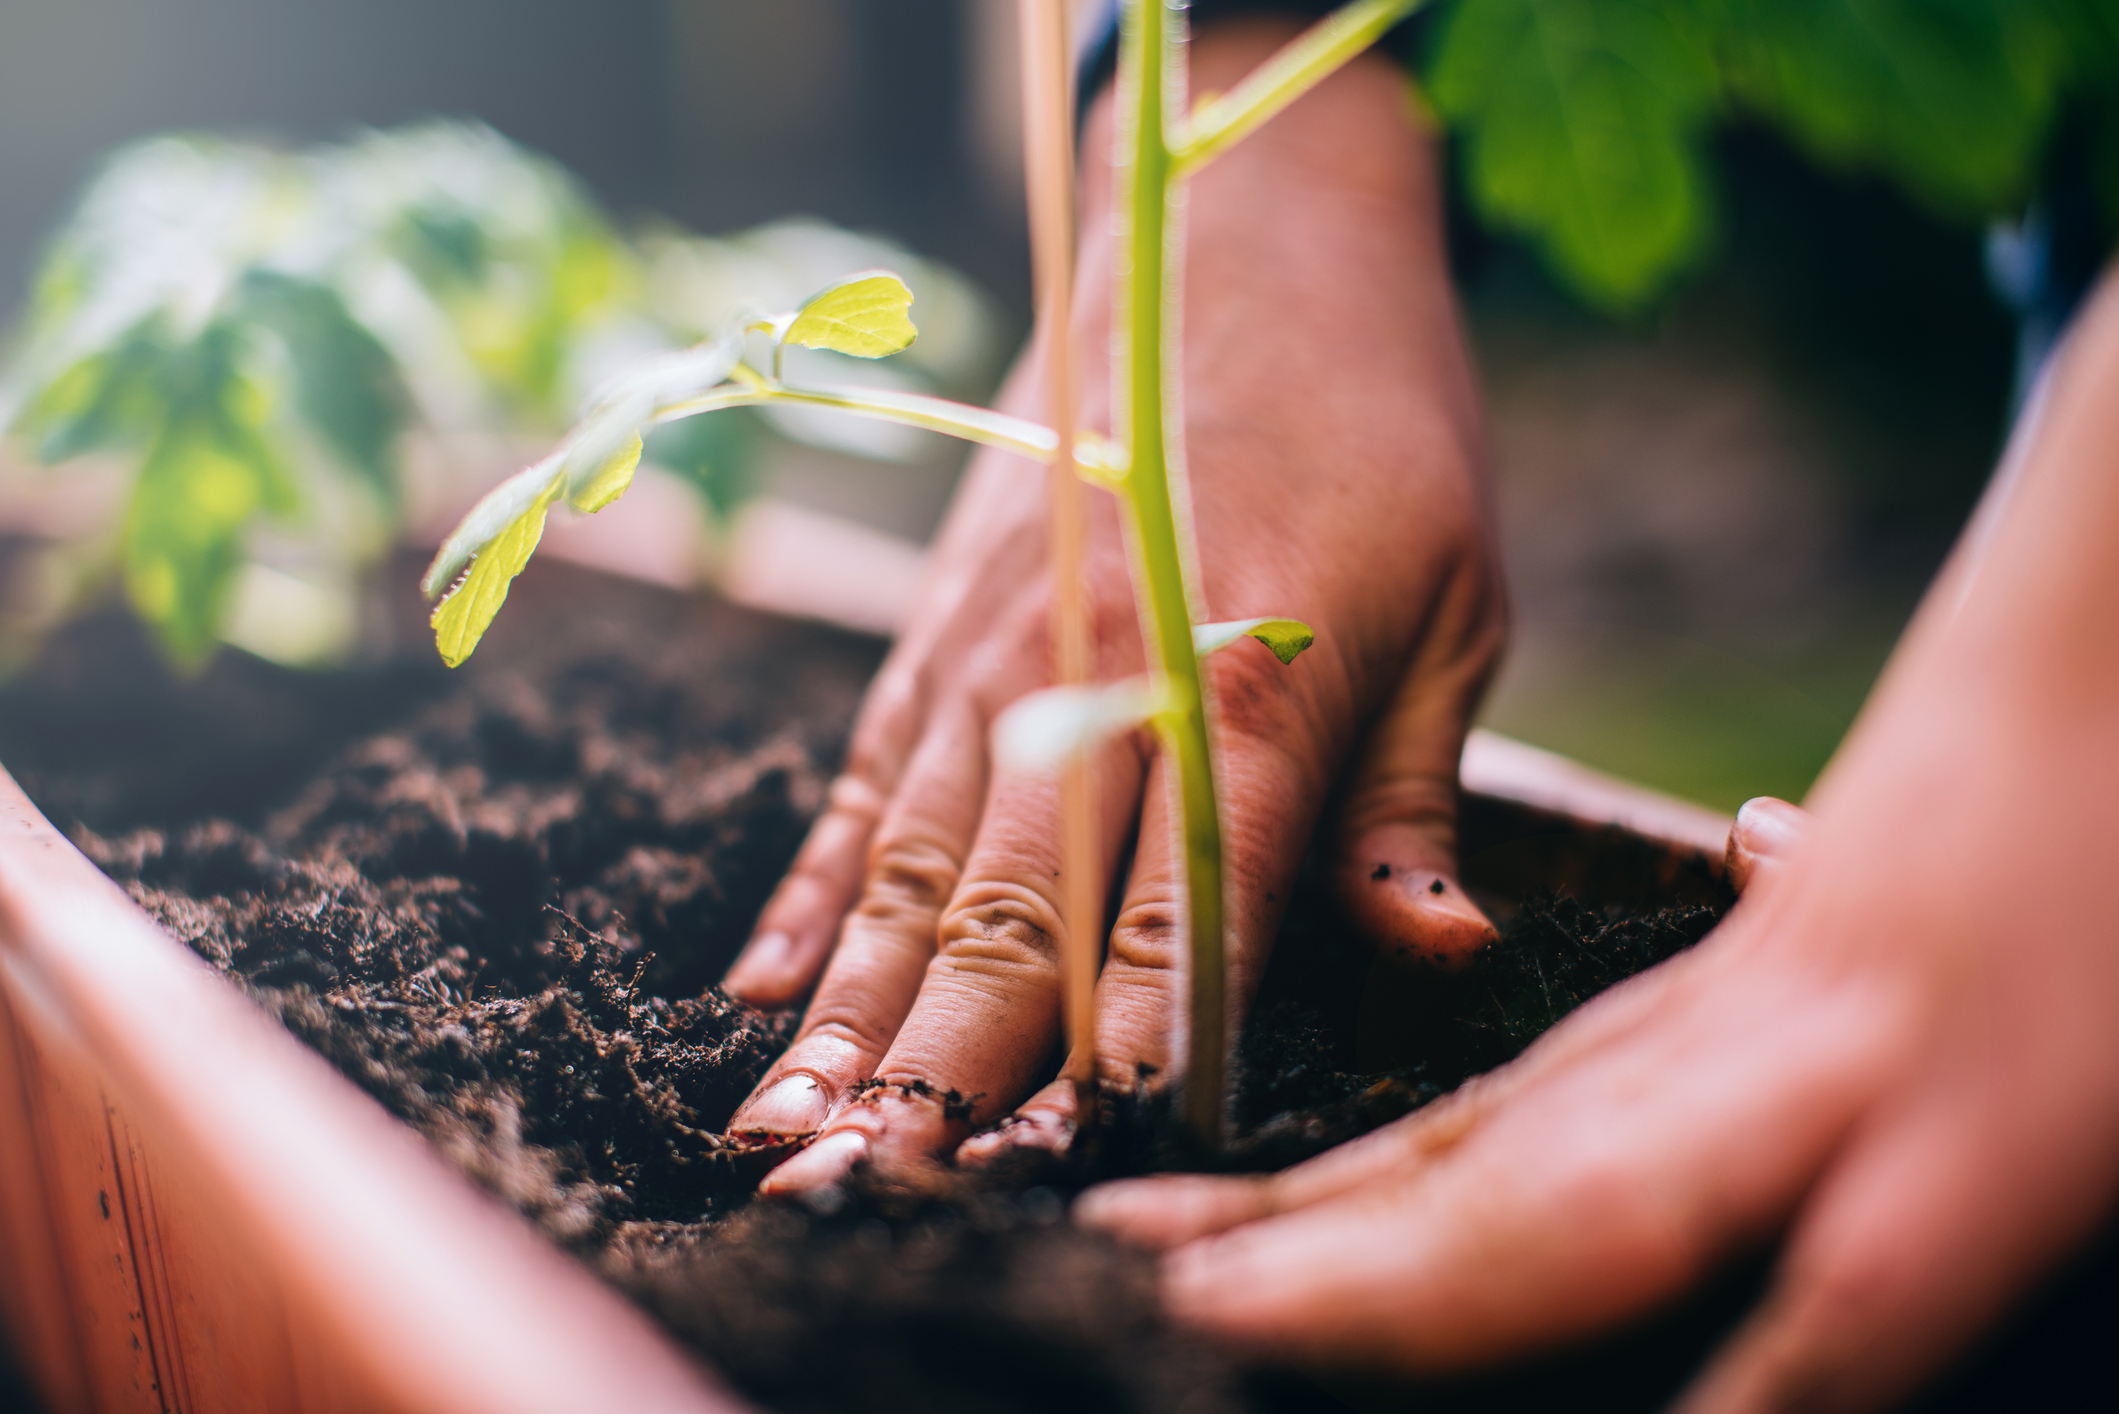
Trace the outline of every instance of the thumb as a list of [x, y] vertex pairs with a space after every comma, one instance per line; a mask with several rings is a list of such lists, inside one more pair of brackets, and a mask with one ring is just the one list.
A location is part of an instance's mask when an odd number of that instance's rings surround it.
[[1335, 885], [1358, 927], [1380, 946], [1401, 955], [1454, 965], [1496, 937], [1496, 929], [1458, 883], [1457, 836], [1458, 766], [1470, 722], [1499, 653], [1502, 638], [1498, 614], [1473, 614], [1462, 632], [1436, 624], [1369, 737], [1348, 780], [1336, 832]]
[[1789, 802], [1771, 797], [1758, 797], [1746, 802], [1740, 809], [1728, 835], [1725, 857], [1726, 874], [1732, 886], [1741, 892], [1748, 889], [1754, 880], [1771, 875], [1785, 865], [1808, 834], [1813, 820], [1809, 812]]

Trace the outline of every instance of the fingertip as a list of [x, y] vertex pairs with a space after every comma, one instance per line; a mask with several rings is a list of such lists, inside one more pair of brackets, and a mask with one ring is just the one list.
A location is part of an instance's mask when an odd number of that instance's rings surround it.
[[1809, 832], [1815, 818], [1801, 807], [1774, 797], [1757, 797], [1743, 803], [1731, 827], [1725, 851], [1725, 865], [1731, 885], [1742, 892], [1763, 869], [1774, 868], [1790, 860]]
[[967, 1138], [957, 1149], [957, 1162], [962, 1165], [974, 1167], [993, 1164], [1015, 1154], [1031, 1151], [1057, 1155], [1066, 1153], [1077, 1133], [1077, 1086], [1064, 1076], [1028, 1101], [998, 1127]]
[[764, 1010], [778, 1009], [795, 1002], [810, 983], [809, 969], [803, 966], [803, 952], [788, 933], [778, 929], [762, 932], [752, 938], [725, 974], [721, 986], [730, 996]]
[[794, 1196], [839, 1186], [850, 1176], [854, 1169], [869, 1153], [869, 1138], [859, 1131], [843, 1130], [822, 1137], [771, 1171], [760, 1184], [759, 1192], [768, 1196]]
[[1155, 1250], [1173, 1249], [1265, 1215], [1271, 1210], [1263, 1183], [1258, 1179], [1207, 1175], [1166, 1175], [1151, 1178], [1120, 1180], [1089, 1189], [1076, 1200], [1072, 1213], [1079, 1224], [1108, 1233], [1129, 1244]]
[[1350, 852], [1340, 871], [1340, 893], [1357, 925], [1378, 945], [1406, 957], [1450, 967], [1459, 966], [1499, 936], [1494, 926], [1448, 871], [1396, 852], [1357, 849]]
[[829, 1112], [829, 1096], [819, 1081], [810, 1075], [797, 1073], [785, 1076], [746, 1102], [731, 1123], [731, 1129], [739, 1132], [793, 1135], [813, 1134], [824, 1124]]

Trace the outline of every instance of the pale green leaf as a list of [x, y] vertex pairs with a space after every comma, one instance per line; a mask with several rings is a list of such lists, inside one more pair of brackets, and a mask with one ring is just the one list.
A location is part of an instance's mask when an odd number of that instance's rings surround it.
[[1291, 664], [1298, 655], [1314, 643], [1315, 632], [1303, 622], [1286, 618], [1256, 618], [1194, 626], [1195, 652], [1201, 657], [1206, 657], [1246, 637], [1254, 638], [1268, 647], [1283, 664]]
[[577, 482], [568, 493], [568, 503], [578, 510], [592, 513], [600, 510], [620, 497], [633, 481], [642, 453], [642, 439], [637, 430], [615, 451], [608, 455], [599, 466]]
[[1563, 279], [1590, 301], [1611, 308], [1632, 307], [1651, 297], [1702, 250], [1709, 226], [1709, 205], [1699, 137], [1717, 97], [1717, 68], [1690, 6], [1641, 0], [1463, 0], [1448, 16], [1429, 76], [1429, 97], [1466, 136], [1469, 184], [1474, 202], [1488, 220], [1536, 238]]
[[918, 334], [907, 313], [914, 296], [897, 275], [882, 270], [853, 275], [817, 294], [802, 307], [784, 334], [783, 342], [865, 358], [882, 358], [909, 348]]
[[472, 558], [537, 503], [548, 503], [563, 491], [562, 452], [556, 452], [500, 484], [479, 501], [444, 541], [422, 580], [422, 591], [429, 599], [438, 597]]
[[993, 745], [996, 762], [1006, 769], [1025, 773], [1048, 772], [1067, 760], [1084, 754], [1116, 735], [1144, 725], [1167, 707], [1164, 695], [1146, 678], [1132, 678], [1117, 683], [1088, 687], [1056, 687], [1029, 694], [1006, 709], [994, 723]]
[[540, 495], [480, 550], [463, 580], [435, 610], [431, 619], [439, 652], [448, 667], [457, 667], [469, 657], [506, 599], [513, 578], [522, 571], [540, 541], [551, 499], [550, 493]]

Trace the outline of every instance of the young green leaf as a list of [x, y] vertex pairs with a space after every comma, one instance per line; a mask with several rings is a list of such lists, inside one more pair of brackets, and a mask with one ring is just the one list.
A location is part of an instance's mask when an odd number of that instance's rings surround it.
[[441, 546], [423, 578], [422, 591], [430, 600], [441, 595], [474, 557], [537, 504], [548, 504], [562, 494], [566, 484], [560, 467], [566, 450], [561, 449], [495, 487], [472, 508]]
[[1266, 645], [1284, 665], [1291, 664], [1298, 655], [1314, 643], [1314, 631], [1302, 622], [1286, 618], [1256, 618], [1245, 620], [1198, 625], [1193, 629], [1196, 654], [1204, 658], [1248, 636]]
[[639, 431], [634, 431], [585, 476], [568, 491], [568, 501], [575, 509], [590, 513], [597, 512], [620, 497], [633, 481], [642, 454], [643, 444]]
[[897, 275], [884, 271], [871, 271], [850, 276], [813, 297], [802, 307], [781, 337], [782, 342], [870, 359], [896, 354], [913, 344], [918, 334], [907, 313], [914, 296]]
[[1002, 768], [1025, 773], [1050, 772], [1068, 759], [1086, 753], [1117, 734], [1144, 725], [1167, 707], [1163, 694], [1145, 676], [1089, 687], [1055, 687], [1028, 694], [1006, 709], [993, 724], [994, 759]]
[[463, 581], [437, 606], [430, 621], [436, 635], [437, 648], [448, 667], [457, 667], [469, 657], [507, 597], [512, 579], [521, 572], [540, 541], [547, 513], [558, 485], [556, 479], [479, 551]]

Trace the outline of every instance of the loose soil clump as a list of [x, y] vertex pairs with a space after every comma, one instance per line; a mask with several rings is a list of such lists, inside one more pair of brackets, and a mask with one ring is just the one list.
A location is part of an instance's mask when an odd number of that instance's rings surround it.
[[[1246, 1371], [1162, 1322], [1149, 1260], [1066, 1222], [1067, 1197], [1093, 1177], [1197, 1164], [1151, 1091], [1114, 1098], [1102, 1142], [1085, 1161], [947, 1182], [917, 1193], [872, 1186], [835, 1207], [753, 1201], [761, 1156], [721, 1131], [791, 1032], [793, 1017], [760, 1014], [713, 989], [818, 808], [878, 645], [556, 566], [536, 567], [472, 667], [449, 679], [425, 663], [416, 604], [392, 606], [400, 651], [333, 678], [302, 677], [228, 654], [197, 681], [172, 679], [121, 619], [77, 624], [0, 697], [0, 755], [86, 852], [174, 934], [467, 1173], [620, 1286], [770, 1408], [1213, 1409], [1335, 1407], [1306, 1381]], [[1214, 1167], [1276, 1169], [1398, 1116], [1512, 1056], [1586, 997], [1692, 944], [1728, 902], [1701, 873], [1679, 878], [1649, 850], [1613, 876], [1663, 878], [1639, 897], [1517, 889], [1523, 848], [1469, 815], [1468, 854], [1489, 834], [1497, 864], [1483, 898], [1504, 922], [1504, 940], [1461, 974], [1397, 973], [1358, 946], [1313, 881], [1302, 884], [1239, 1056], [1235, 1142]]]

